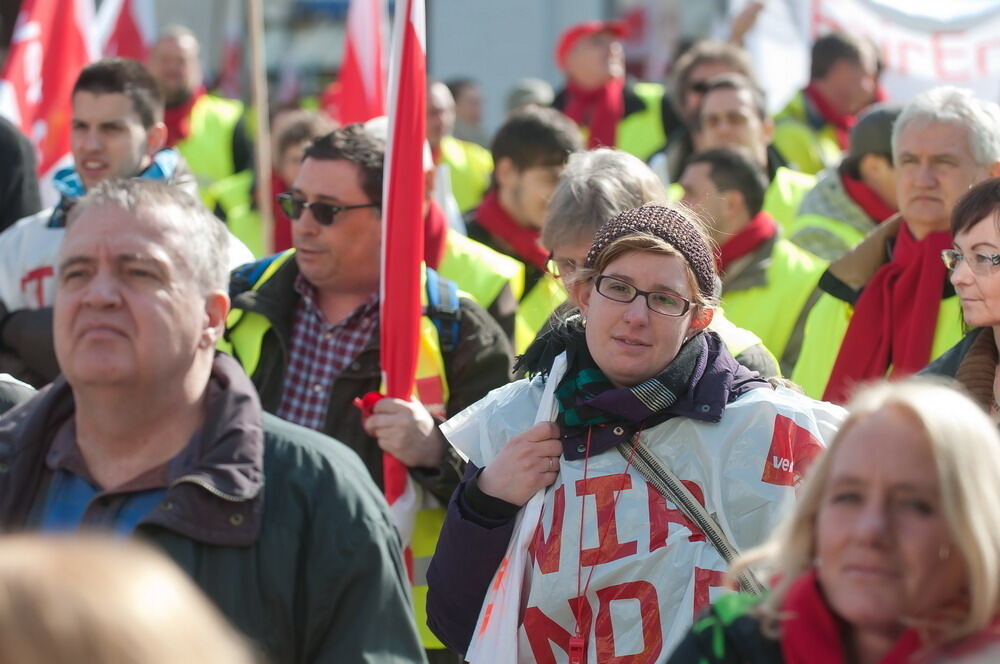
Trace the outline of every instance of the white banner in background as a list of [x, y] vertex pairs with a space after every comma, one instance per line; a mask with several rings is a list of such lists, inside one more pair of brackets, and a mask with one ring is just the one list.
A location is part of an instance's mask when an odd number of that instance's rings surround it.
[[[791, 96], [807, 82], [810, 45], [817, 36], [836, 30], [844, 30], [868, 37], [878, 46], [885, 64], [882, 81], [892, 101], [905, 103], [922, 91], [940, 85], [952, 85], [972, 89], [979, 97], [1000, 102], [1000, 3], [980, 0], [959, 0], [948, 3], [949, 12], [941, 12], [940, 5], [914, 0], [770, 0], [746, 40], [762, 84], [767, 91], [771, 110], [780, 110]], [[732, 12], [739, 12], [747, 1], [733, 2]]]

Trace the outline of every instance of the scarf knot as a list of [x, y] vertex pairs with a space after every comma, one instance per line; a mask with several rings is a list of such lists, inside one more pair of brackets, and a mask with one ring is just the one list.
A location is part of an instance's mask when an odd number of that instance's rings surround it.
[[585, 89], [571, 82], [566, 86], [567, 97], [564, 113], [580, 126], [588, 130], [588, 149], [600, 147], [615, 147], [617, 126], [623, 117], [625, 108], [624, 95], [625, 81], [619, 78], [612, 78], [602, 86], [594, 89]]

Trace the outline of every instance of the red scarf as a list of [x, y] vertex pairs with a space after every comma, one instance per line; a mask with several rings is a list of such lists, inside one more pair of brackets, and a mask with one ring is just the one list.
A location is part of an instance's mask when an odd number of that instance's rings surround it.
[[721, 246], [716, 257], [716, 264], [720, 273], [724, 273], [732, 262], [752, 252], [762, 244], [776, 235], [777, 231], [777, 225], [773, 218], [766, 211], [761, 211], [751, 219], [747, 226]]
[[206, 93], [205, 87], [198, 87], [186, 101], [178, 105], [165, 108], [164, 119], [168, 132], [167, 146], [172, 147], [187, 137], [190, 131], [190, 115], [194, 106]]
[[850, 131], [856, 123], [856, 115], [840, 114], [833, 106], [816, 88], [813, 84], [809, 84], [804, 90], [805, 94], [825, 122], [834, 128], [839, 145], [844, 151], [848, 148]]
[[919, 241], [914, 238], [904, 220], [896, 239], [892, 260], [877, 271], [862, 292], [857, 302], [828, 384], [823, 396], [824, 400], [843, 403], [856, 383], [871, 379], [882, 378], [891, 365], [893, 378], [903, 378], [923, 368], [929, 361], [947, 271], [941, 259], [941, 251], [951, 247], [952, 237], [949, 232], [936, 232]]
[[276, 195], [288, 191], [289, 187], [276, 172], [272, 171], [271, 181], [272, 203], [272, 217], [274, 222], [272, 239], [274, 252], [280, 252], [292, 247], [291, 221], [284, 213], [277, 201]]
[[599, 147], [614, 147], [616, 143], [616, 127], [624, 116], [624, 79], [613, 78], [602, 86], [591, 90], [586, 90], [571, 82], [567, 83], [567, 98], [564, 113], [580, 126], [588, 128], [588, 149]]
[[539, 243], [540, 231], [520, 226], [500, 205], [495, 189], [488, 192], [477, 209], [476, 216], [477, 221], [484, 229], [510, 247], [515, 257], [543, 271], [546, 269], [549, 254]]
[[424, 260], [427, 266], [433, 269], [437, 269], [443, 259], [446, 245], [448, 222], [444, 212], [435, 200], [431, 197], [424, 220]]
[[[815, 571], [804, 574], [793, 582], [782, 604], [782, 614], [788, 616], [781, 621], [780, 646], [785, 664], [843, 664], [846, 660], [842, 640], [841, 623], [831, 611], [821, 593]], [[914, 630], [907, 630], [896, 642], [891, 651], [880, 660], [878, 664], [908, 664], [921, 646], [920, 638]]]
[[869, 186], [861, 180], [857, 180], [845, 174], [840, 174], [841, 179], [844, 189], [853, 201], [876, 223], [881, 223], [896, 213], [895, 209], [887, 203]]

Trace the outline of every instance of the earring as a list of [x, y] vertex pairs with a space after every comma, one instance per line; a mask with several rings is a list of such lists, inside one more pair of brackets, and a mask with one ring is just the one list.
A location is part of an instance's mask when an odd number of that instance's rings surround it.
[[587, 319], [582, 317], [581, 320], [581, 326], [586, 329]]

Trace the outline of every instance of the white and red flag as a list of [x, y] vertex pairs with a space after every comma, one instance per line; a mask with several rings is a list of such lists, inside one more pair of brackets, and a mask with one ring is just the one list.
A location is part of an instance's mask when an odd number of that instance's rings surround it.
[[0, 85], [0, 111], [28, 137], [37, 148], [39, 174], [43, 180], [70, 155], [71, 100], [72, 88], [81, 69], [95, 59], [93, 0], [25, 0], [18, 15]]
[[[423, 207], [424, 189], [423, 148], [426, 124], [426, 49], [424, 0], [397, 0], [390, 71], [388, 136], [384, 169], [382, 238], [380, 335], [383, 382], [386, 396], [409, 400], [414, 392], [422, 308]], [[384, 485], [386, 498], [405, 545], [409, 544], [419, 500], [415, 485], [403, 463], [386, 453], [384, 460]]]
[[156, 20], [154, 0], [104, 0], [97, 13], [96, 22], [96, 31], [101, 54], [106, 57], [118, 56], [144, 61], [155, 36]]
[[[343, 124], [362, 122], [385, 114], [385, 90], [386, 86], [383, 53], [383, 0], [351, 0], [348, 11], [346, 26], [345, 48], [339, 78], [340, 85], [338, 105], [338, 119]], [[423, 40], [423, 27], [421, 26], [421, 44]]]

